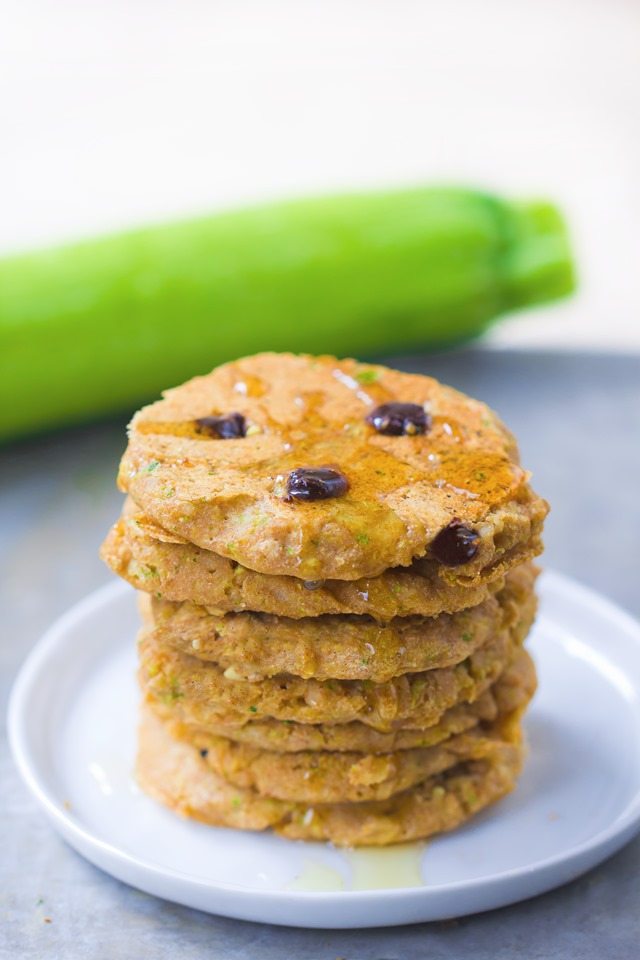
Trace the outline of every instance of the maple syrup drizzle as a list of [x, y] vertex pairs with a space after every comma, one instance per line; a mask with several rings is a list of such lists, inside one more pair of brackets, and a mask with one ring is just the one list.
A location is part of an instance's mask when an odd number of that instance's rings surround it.
[[[395, 399], [379, 381], [363, 383], [336, 367], [332, 372], [333, 377], [363, 404], [363, 416], [338, 420], [323, 410], [331, 398], [321, 390], [302, 390], [294, 397], [294, 407], [300, 417], [286, 423], [278, 422], [261, 405], [255, 416], [261, 434], [281, 440], [281, 453], [234, 465], [237, 470], [249, 472], [259, 469], [274, 480], [294, 469], [331, 466], [345, 474], [350, 488], [340, 501], [361, 502], [374, 501], [379, 493], [388, 493], [425, 482], [464, 502], [465, 518], [473, 522], [481, 518], [487, 510], [512, 497], [526, 475], [505, 453], [484, 449], [470, 449], [466, 444], [471, 434], [477, 445], [477, 430], [472, 431], [450, 416], [433, 414], [428, 434], [388, 438], [380, 436], [366, 422], [366, 410]], [[196, 419], [184, 421], [138, 421], [135, 430], [144, 435], [156, 434], [198, 441], [205, 462], [218, 455], [217, 440], [200, 433]], [[244, 385], [237, 392], [254, 397], [260, 397], [267, 389], [263, 380], [238, 370], [236, 385]], [[498, 439], [492, 430], [488, 438], [494, 448]], [[249, 438], [236, 440], [235, 444], [251, 442]]]
[[267, 392], [267, 384], [259, 377], [252, 374], [243, 372], [241, 369], [237, 369], [238, 378], [234, 384], [233, 390], [240, 395], [255, 398], [260, 398]]

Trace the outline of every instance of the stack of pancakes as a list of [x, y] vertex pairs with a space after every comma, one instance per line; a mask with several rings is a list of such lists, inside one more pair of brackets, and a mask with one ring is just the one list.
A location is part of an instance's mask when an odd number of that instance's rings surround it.
[[118, 480], [129, 499], [101, 551], [108, 565], [139, 590], [143, 625], [139, 640], [140, 680], [143, 696], [138, 763], [139, 782], [150, 795], [182, 813], [213, 824], [256, 830], [270, 827], [290, 838], [328, 839], [339, 845], [396, 843], [453, 828], [512, 789], [522, 763], [521, 717], [535, 689], [535, 671], [523, 644], [535, 616], [535, 557], [548, 505], [533, 493], [519, 464], [515, 440], [491, 410], [430, 378], [327, 357], [264, 354], [222, 366], [173, 390], [134, 417]]

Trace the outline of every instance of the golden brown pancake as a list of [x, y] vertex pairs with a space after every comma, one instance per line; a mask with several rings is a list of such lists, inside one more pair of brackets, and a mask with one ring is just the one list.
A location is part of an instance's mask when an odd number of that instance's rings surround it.
[[511, 715], [481, 736], [469, 738], [468, 750], [458, 762], [442, 773], [430, 777], [419, 784], [386, 800], [330, 804], [295, 803], [262, 796], [255, 790], [233, 786], [214, 772], [196, 748], [172, 738], [163, 723], [147, 710], [143, 710], [140, 724], [137, 775], [142, 789], [155, 799], [181, 814], [214, 825], [250, 830], [272, 829], [285, 836], [297, 839], [328, 840], [339, 846], [384, 845], [424, 838], [456, 827], [512, 789], [521, 766], [523, 755], [518, 714]]
[[367, 680], [382, 682], [403, 674], [451, 666], [465, 659], [497, 633], [522, 619], [530, 623], [537, 604], [533, 588], [536, 572], [530, 564], [510, 572], [502, 591], [475, 607], [453, 615], [443, 614], [434, 618], [396, 618], [386, 624], [379, 624], [368, 617], [328, 615], [297, 620], [271, 615], [248, 613], [217, 615], [208, 613], [207, 609], [190, 603], [176, 604], [140, 595], [143, 615], [153, 642], [204, 661], [213, 661], [240, 678], [259, 679], [285, 673], [305, 678]]
[[[181, 737], [195, 746], [214, 772], [233, 785], [246, 789], [253, 789], [263, 796], [303, 803], [327, 803], [384, 800], [452, 767], [468, 754], [477, 739], [483, 737], [489, 725], [485, 721], [475, 725], [465, 732], [443, 737], [435, 744], [380, 753], [350, 751], [304, 751], [283, 753], [265, 750], [218, 736]], [[169, 724], [168, 728], [173, 736], [176, 731]], [[524, 707], [527, 700], [523, 697], [520, 707]]]
[[251, 611], [298, 618], [335, 614], [368, 615], [380, 622], [411, 615], [430, 617], [472, 607], [482, 602], [502, 585], [504, 570], [511, 562], [522, 561], [540, 552], [542, 547], [538, 532], [533, 539], [518, 548], [518, 554], [508, 553], [509, 564], [504, 559], [483, 571], [474, 584], [451, 583], [445, 575], [447, 569], [427, 558], [416, 560], [410, 567], [390, 569], [376, 577], [349, 581], [344, 580], [304, 581], [292, 576], [271, 576], [255, 572], [227, 558], [196, 546], [166, 531], [139, 511], [130, 499], [122, 516], [109, 533], [101, 549], [101, 556], [114, 572], [140, 590], [169, 601], [191, 601], [217, 613]]
[[389, 731], [403, 727], [423, 729], [437, 722], [445, 711], [456, 704], [473, 702], [490, 686], [513, 660], [531, 624], [522, 620], [498, 634], [456, 666], [400, 676], [383, 683], [355, 680], [326, 680], [304, 679], [288, 674], [262, 679], [246, 680], [212, 662], [204, 662], [159, 645], [152, 634], [142, 631], [139, 642], [140, 682], [145, 694], [171, 708], [176, 718], [199, 725], [219, 723], [241, 725], [252, 720], [266, 718], [312, 724], [360, 722], [377, 730]]
[[[119, 483], [148, 517], [185, 540], [264, 574], [293, 576], [303, 580], [333, 579], [352, 580], [375, 576], [426, 555], [442, 564], [445, 579], [468, 586], [481, 582], [487, 570], [502, 572], [529, 554], [538, 536], [547, 505], [531, 491], [511, 434], [487, 406], [427, 377], [325, 357], [263, 354], [228, 364], [165, 393], [162, 400], [137, 412], [130, 425], [128, 446], [121, 464]], [[422, 413], [424, 426], [396, 436], [375, 427], [377, 409], [388, 403], [410, 404]], [[333, 470], [333, 481], [322, 481], [321, 500], [293, 480], [296, 471]], [[209, 425], [223, 418], [228, 427], [235, 416], [244, 433], [225, 440]], [[466, 556], [462, 557], [452, 524], [464, 529], [472, 541]]]
[[489, 688], [473, 702], [457, 704], [443, 713], [438, 722], [425, 729], [402, 728], [387, 732], [379, 731], [357, 721], [344, 724], [307, 724], [269, 719], [250, 721], [241, 725], [217, 723], [202, 725], [186, 722], [176, 717], [171, 705], [167, 705], [154, 698], [147, 698], [146, 706], [161, 718], [175, 738], [183, 739], [201, 749], [208, 749], [211, 738], [222, 737], [266, 751], [290, 753], [313, 751], [355, 752], [377, 754], [419, 747], [432, 746], [451, 736], [464, 732], [483, 722], [495, 721], [498, 715], [521, 710], [534, 694], [536, 687], [536, 676], [533, 662], [525, 650], [520, 650], [515, 659]]

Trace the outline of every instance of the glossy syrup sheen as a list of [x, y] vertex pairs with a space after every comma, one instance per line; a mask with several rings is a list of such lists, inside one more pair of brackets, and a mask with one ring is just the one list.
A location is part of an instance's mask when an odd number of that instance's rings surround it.
[[322, 862], [309, 858], [304, 860], [302, 869], [287, 886], [287, 890], [308, 891], [364, 890], [408, 888], [423, 885], [422, 862], [426, 844], [420, 842], [393, 845], [389, 847], [365, 847], [340, 851], [340, 856], [347, 867], [347, 881], [341, 871]]
[[[296, 392], [285, 422], [274, 418], [268, 408], [268, 401], [260, 402], [266, 388], [260, 378], [243, 373], [239, 375], [234, 388], [238, 395], [238, 408], [247, 418], [249, 436], [232, 440], [213, 438], [200, 430], [195, 420], [141, 420], [136, 423], [138, 433], [170, 436], [198, 442], [192, 457], [214, 464], [220, 449], [209, 445], [225, 443], [224, 455], [236, 469], [273, 478], [275, 495], [281, 495], [278, 485], [290, 470], [303, 467], [329, 466], [341, 471], [349, 479], [349, 490], [342, 499], [366, 501], [378, 494], [408, 488], [421, 481], [464, 501], [466, 518], [477, 521], [489, 509], [511, 497], [524, 478], [522, 469], [510, 460], [507, 452], [496, 452], [495, 438], [483, 449], [482, 438], [452, 417], [435, 415], [426, 435], [383, 437], [366, 421], [367, 414], [380, 403], [408, 398], [394, 396], [381, 382], [363, 383], [336, 367], [333, 378], [350, 393], [350, 415], [341, 420], [325, 411], [329, 401], [336, 405], [335, 391], [305, 390], [304, 385]], [[198, 411], [198, 416], [230, 414], [235, 409]], [[362, 415], [355, 419], [352, 413], [354, 396], [362, 407]], [[242, 399], [251, 397], [251, 409], [243, 409]], [[230, 448], [232, 444], [252, 444], [243, 450]], [[277, 439], [277, 450], [271, 442], [265, 450], [264, 440]]]

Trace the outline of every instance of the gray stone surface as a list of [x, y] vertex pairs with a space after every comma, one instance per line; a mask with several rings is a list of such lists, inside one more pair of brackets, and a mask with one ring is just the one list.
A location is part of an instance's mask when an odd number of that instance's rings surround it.
[[[120, 884], [85, 862], [62, 842], [46, 824], [15, 772], [2, 737], [0, 765], [0, 957], [53, 960], [143, 958], [242, 958], [248, 960], [396, 960], [472, 957], [476, 960], [563, 958], [626, 960], [640, 953], [640, 839], [585, 877], [557, 891], [513, 907], [452, 922], [384, 930], [319, 932], [246, 923], [210, 916], [157, 900]], [[400, 367], [429, 372], [488, 401], [500, 412], [520, 438], [524, 461], [534, 471], [536, 486], [554, 505], [548, 525], [546, 563], [579, 578], [640, 615], [640, 503], [640, 358], [487, 352], [478, 350], [435, 357], [391, 358]], [[111, 578], [96, 556], [101, 538], [118, 511], [120, 498], [113, 486], [116, 463], [124, 443], [124, 420], [18, 444], [0, 451], [0, 580], [3, 641], [0, 646], [0, 694], [4, 702], [18, 667], [45, 627], [69, 605]]]

